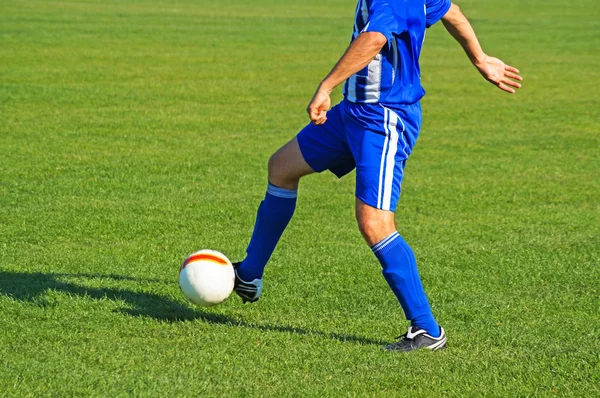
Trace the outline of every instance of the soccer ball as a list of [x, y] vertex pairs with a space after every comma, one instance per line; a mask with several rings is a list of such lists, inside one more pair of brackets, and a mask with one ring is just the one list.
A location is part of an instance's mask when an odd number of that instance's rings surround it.
[[213, 306], [226, 300], [230, 295], [234, 286], [235, 275], [233, 267], [230, 261], [226, 256], [219, 252], [211, 250], [200, 250], [188, 256], [181, 266], [179, 276], [179, 284], [183, 295], [193, 303], [200, 306], [207, 307]]

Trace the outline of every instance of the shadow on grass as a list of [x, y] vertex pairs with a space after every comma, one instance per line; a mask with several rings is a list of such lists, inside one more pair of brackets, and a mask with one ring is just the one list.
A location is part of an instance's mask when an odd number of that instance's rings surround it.
[[98, 299], [122, 300], [132, 305], [133, 309], [122, 309], [121, 311], [133, 316], [143, 316], [166, 322], [176, 322], [200, 319], [209, 323], [251, 328], [267, 331], [287, 332], [302, 335], [312, 335], [325, 337], [344, 342], [353, 342], [372, 345], [384, 345], [386, 342], [369, 339], [357, 336], [308, 330], [296, 327], [275, 325], [249, 323], [230, 316], [212, 313], [183, 305], [157, 294], [148, 292], [137, 292], [125, 289], [113, 288], [98, 288], [86, 287], [75, 283], [62, 281], [58, 278], [89, 278], [110, 279], [120, 281], [139, 281], [167, 283], [160, 279], [138, 279], [130, 277], [112, 274], [63, 274], [25, 273], [0, 271], [0, 295], [8, 296], [21, 301], [35, 301], [49, 290]]

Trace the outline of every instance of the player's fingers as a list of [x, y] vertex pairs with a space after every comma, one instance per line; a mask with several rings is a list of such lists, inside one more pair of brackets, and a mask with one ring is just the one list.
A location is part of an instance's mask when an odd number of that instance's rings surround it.
[[520, 71], [516, 68], [509, 65], [505, 65], [505, 70], [516, 73], [520, 73]]
[[511, 88], [504, 84], [505, 83], [499, 82], [497, 86], [502, 90], [507, 92], [510, 93], [515, 93], [515, 90]]
[[505, 71], [504, 75], [507, 77], [517, 80], [521, 81], [524, 79], [521, 76], [515, 73], [513, 73], [509, 71]]
[[316, 122], [319, 116], [317, 111], [315, 107], [309, 106], [309, 107], [307, 110], [308, 113], [311, 120], [311, 121]]
[[318, 125], [324, 124], [327, 119], [326, 115], [325, 114], [324, 112], [317, 120], [316, 123]]
[[521, 84], [515, 81], [506, 78], [502, 80], [502, 83], [507, 84], [505, 85], [511, 86], [516, 88], [520, 88], [521, 86]]
[[316, 125], [318, 125], [323, 124], [326, 119], [326, 113], [322, 111], [317, 111], [315, 110], [314, 112], [310, 114], [310, 118], [312, 123]]

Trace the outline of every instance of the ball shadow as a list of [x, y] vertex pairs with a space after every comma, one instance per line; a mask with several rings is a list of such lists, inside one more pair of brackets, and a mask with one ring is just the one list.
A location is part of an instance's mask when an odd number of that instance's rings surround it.
[[8, 296], [20, 301], [36, 302], [43, 305], [43, 297], [48, 290], [68, 293], [74, 295], [96, 299], [106, 299], [124, 301], [132, 308], [124, 308], [117, 310], [128, 315], [148, 317], [165, 322], [176, 322], [198, 320], [213, 324], [223, 324], [238, 327], [245, 327], [268, 331], [284, 332], [303, 335], [315, 335], [346, 342], [353, 342], [363, 344], [385, 345], [385, 342], [370, 339], [357, 336], [334, 333], [328, 333], [295, 327], [265, 324], [253, 324], [227, 315], [217, 314], [183, 305], [174, 301], [154, 293], [142, 292], [110, 287], [102, 288], [93, 288], [70, 282], [61, 281], [60, 278], [105, 278], [118, 281], [145, 281], [155, 283], [172, 283], [161, 279], [139, 279], [126, 276], [110, 274], [66, 274], [26, 273], [7, 271], [0, 271], [0, 295]]

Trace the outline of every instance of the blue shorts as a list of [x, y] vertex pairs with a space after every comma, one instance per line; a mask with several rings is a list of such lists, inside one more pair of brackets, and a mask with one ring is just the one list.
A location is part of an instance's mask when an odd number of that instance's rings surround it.
[[327, 112], [327, 121], [322, 125], [309, 124], [297, 134], [297, 138], [303, 157], [312, 169], [318, 172], [329, 170], [340, 178], [357, 167], [355, 196], [372, 207], [395, 212], [400, 193], [405, 164], [418, 137], [422, 118], [420, 104], [407, 105], [357, 104], [344, 100]]

